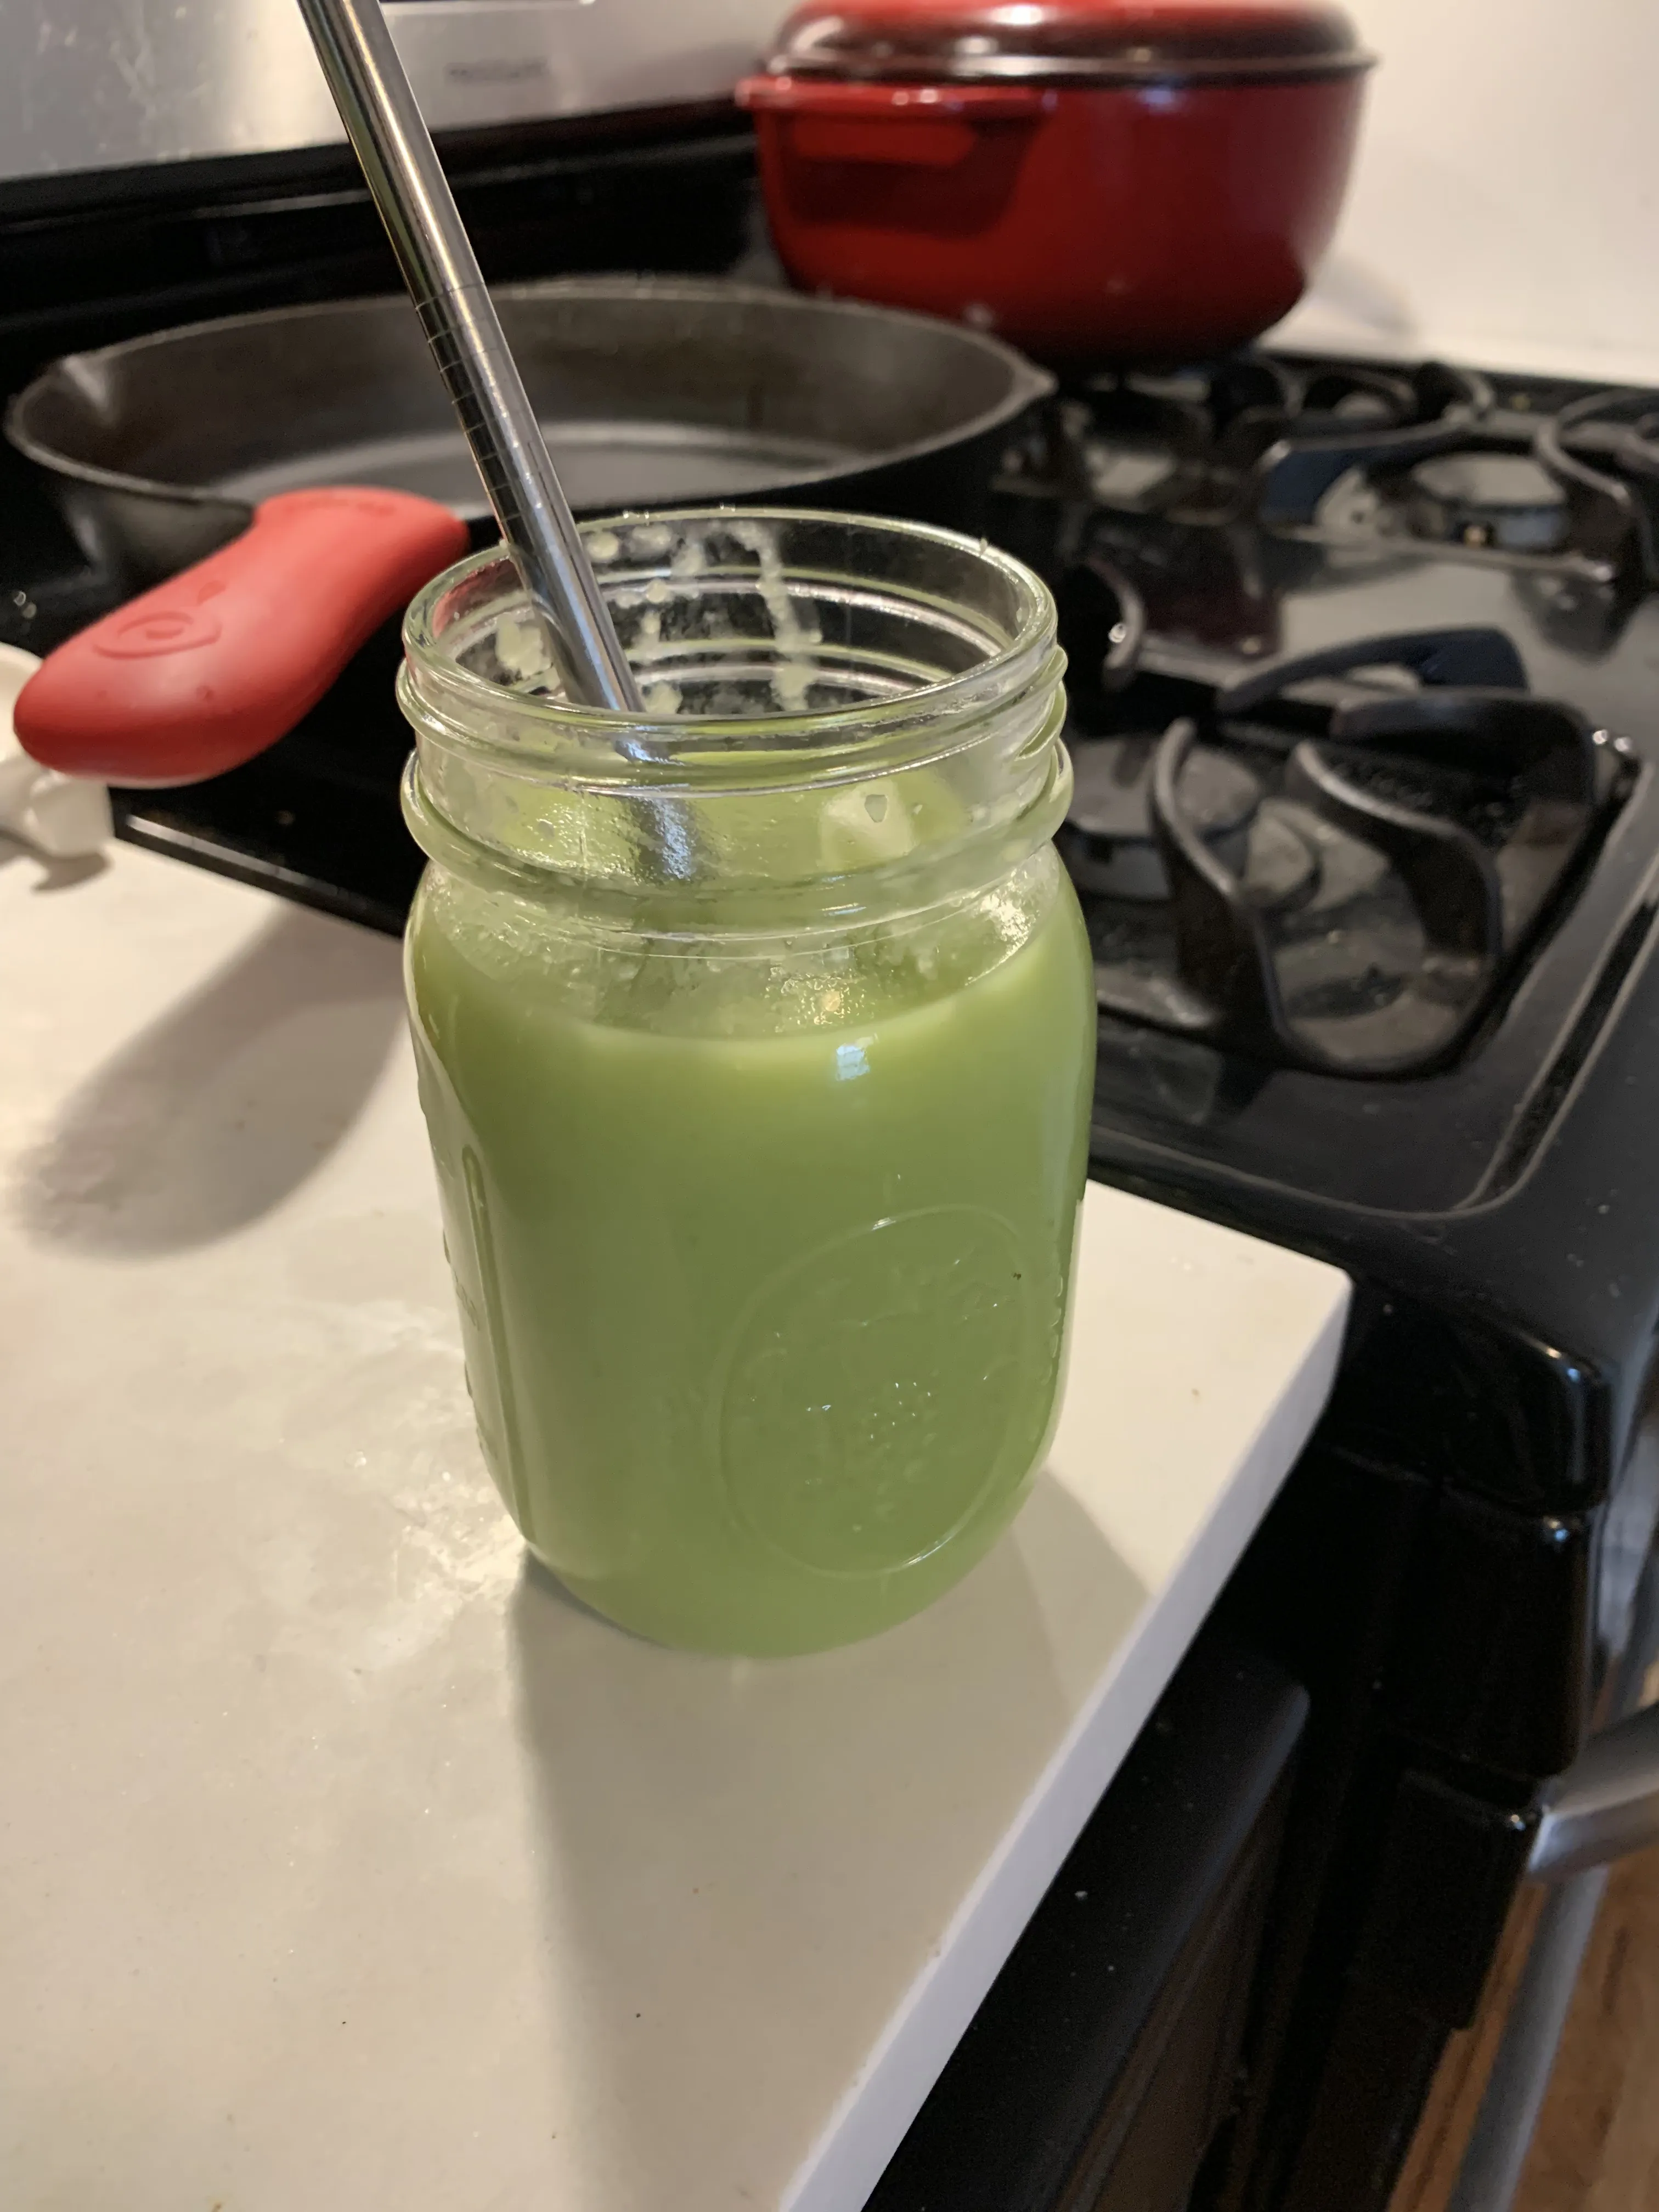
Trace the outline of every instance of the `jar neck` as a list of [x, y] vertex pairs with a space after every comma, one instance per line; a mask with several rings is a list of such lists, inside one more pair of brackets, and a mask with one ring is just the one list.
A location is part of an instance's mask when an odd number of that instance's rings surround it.
[[951, 534], [854, 518], [713, 512], [589, 527], [587, 544], [653, 716], [647, 722], [580, 708], [547, 692], [538, 635], [514, 572], [500, 554], [465, 563], [423, 592], [410, 611], [398, 696], [416, 738], [404, 798], [410, 832], [437, 865], [477, 884], [651, 928], [839, 927], [979, 889], [1018, 865], [1054, 834], [1071, 788], [1053, 605], [1041, 583], [1006, 556]]
[[[975, 894], [1006, 874], [1050, 840], [1064, 818], [1073, 787], [1069, 759], [1060, 740], [1065, 704], [1057, 683], [1041, 722], [1008, 757], [998, 757], [997, 731], [943, 761], [930, 760], [877, 777], [709, 797], [615, 791], [599, 798], [552, 785], [538, 795], [537, 849], [472, 827], [492, 810], [470, 805], [461, 823], [434, 798], [428, 757], [418, 744], [403, 780], [404, 817], [417, 844], [436, 866], [479, 889], [612, 919], [620, 926], [672, 933], [678, 928], [839, 927]], [[511, 795], [515, 822], [526, 795], [520, 784]], [[767, 851], [769, 827], [789, 854]], [[883, 839], [888, 820], [907, 826]], [[453, 800], [453, 775], [441, 786]]]

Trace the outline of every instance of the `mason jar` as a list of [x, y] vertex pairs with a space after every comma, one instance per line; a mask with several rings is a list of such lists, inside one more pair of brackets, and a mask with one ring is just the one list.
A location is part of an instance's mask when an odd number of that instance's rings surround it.
[[406, 968], [413, 1032], [482, 1449], [508, 1509], [534, 1555], [588, 1606], [651, 1639], [723, 1653], [793, 1653], [865, 1637], [915, 1613], [965, 1573], [1010, 1520], [1047, 1446], [1056, 1410], [1091, 1090], [1096, 1017], [1091, 956], [1076, 899], [1050, 842], [1071, 789], [1054, 607], [1041, 581], [994, 547], [919, 526], [828, 514], [711, 509], [589, 525], [585, 539], [647, 702], [648, 720], [571, 705], [560, 695], [515, 570], [497, 548], [438, 577], [410, 609], [399, 696], [417, 740], [404, 790], [409, 826], [429, 859], [408, 926]]

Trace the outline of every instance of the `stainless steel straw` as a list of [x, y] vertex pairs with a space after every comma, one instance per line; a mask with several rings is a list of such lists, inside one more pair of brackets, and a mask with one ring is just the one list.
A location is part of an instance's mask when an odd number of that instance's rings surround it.
[[642, 702], [422, 118], [377, 0], [298, 0], [313, 45], [425, 330], [509, 551], [546, 629], [566, 690], [579, 703], [644, 714]]

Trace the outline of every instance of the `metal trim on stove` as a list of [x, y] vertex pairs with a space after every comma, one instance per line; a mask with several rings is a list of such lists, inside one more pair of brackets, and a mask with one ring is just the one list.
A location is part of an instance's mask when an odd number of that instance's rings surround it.
[[1540, 1822], [1528, 1864], [1528, 1873], [1537, 1880], [1559, 1881], [1659, 1843], [1659, 1705], [1651, 1705], [1619, 1720], [1591, 1739], [1577, 1759], [1543, 1794]]

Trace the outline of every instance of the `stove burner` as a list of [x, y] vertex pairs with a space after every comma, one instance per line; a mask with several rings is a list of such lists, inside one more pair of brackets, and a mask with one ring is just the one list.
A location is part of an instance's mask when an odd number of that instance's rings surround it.
[[1403, 405], [1390, 420], [1353, 411], [1357, 375], [1329, 371], [1310, 377], [1303, 390], [1303, 404], [1283, 434], [1267, 445], [1253, 468], [1254, 511], [1261, 520], [1283, 526], [1311, 524], [1322, 496], [1348, 471], [1397, 472], [1434, 455], [1465, 447], [1493, 409], [1492, 392], [1484, 378], [1431, 362], [1395, 380], [1372, 378], [1371, 381], [1402, 386]]
[[1621, 567], [1633, 550], [1648, 584], [1659, 584], [1659, 401], [1652, 392], [1614, 391], [1579, 399], [1540, 426], [1533, 448], [1538, 462], [1561, 489], [1571, 507], [1576, 536], [1590, 555]]
[[1659, 397], [1620, 391], [1568, 400], [1541, 418], [1529, 388], [1495, 390], [1484, 377], [1432, 362], [1411, 369], [1298, 362], [1248, 353], [1209, 368], [1165, 374], [1109, 372], [1077, 386], [1042, 411], [1006, 465], [1000, 489], [1062, 501], [1071, 511], [1212, 533], [1217, 526], [1263, 525], [1280, 539], [1308, 533], [1342, 546], [1452, 545], [1476, 558], [1579, 573], [1628, 597], [1633, 581], [1659, 582]]
[[[1168, 899], [1170, 882], [1156, 842], [1150, 794], [1156, 738], [1130, 736], [1090, 740], [1073, 750], [1074, 790], [1067, 817], [1066, 856], [1079, 886], [1100, 895], [1140, 902]], [[1188, 758], [1180, 781], [1179, 803], [1190, 828], [1228, 866], [1241, 873], [1247, 865], [1249, 827], [1263, 794], [1261, 781], [1249, 769], [1222, 752], [1200, 746]]]
[[1494, 547], [1505, 551], [1541, 553], [1558, 551], [1567, 541], [1571, 524], [1567, 495], [1535, 460], [1521, 453], [1463, 451], [1443, 454], [1417, 464], [1407, 478], [1407, 509], [1413, 532], [1424, 538], [1477, 548]]
[[1163, 377], [1125, 374], [1095, 380], [1064, 418], [1081, 448], [1081, 477], [1091, 497], [1107, 507], [1190, 522], [1209, 522], [1249, 514], [1279, 524], [1310, 522], [1322, 495], [1347, 471], [1359, 466], [1398, 469], [1463, 442], [1492, 407], [1491, 388], [1479, 377], [1434, 363], [1398, 372], [1343, 366], [1310, 368], [1249, 354], [1208, 370]]
[[[1552, 902], [1596, 817], [1628, 778], [1625, 761], [1574, 709], [1528, 695], [1514, 649], [1500, 633], [1470, 629], [1376, 638], [1279, 663], [1218, 695], [1204, 720], [1182, 716], [1158, 739], [1127, 735], [1079, 746], [1076, 795], [1061, 846], [1087, 903], [1101, 1006], [1130, 1020], [1199, 1038], [1262, 1062], [1353, 1076], [1401, 1075], [1443, 1064], [1470, 1035]], [[1332, 716], [1325, 738], [1297, 740], [1258, 717], [1285, 691], [1310, 679], [1393, 665], [1416, 673], [1421, 689], [1357, 694]]]

